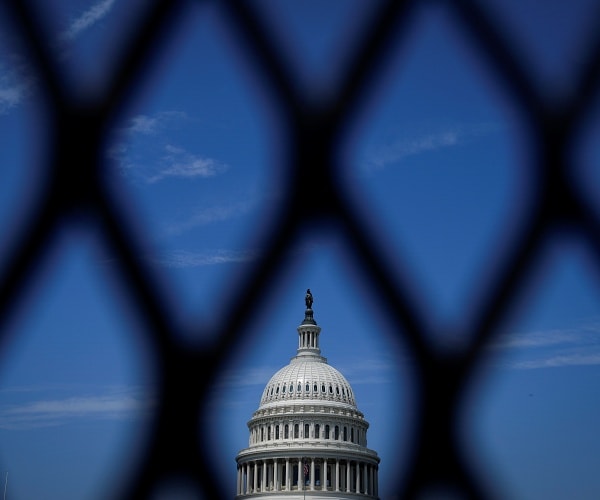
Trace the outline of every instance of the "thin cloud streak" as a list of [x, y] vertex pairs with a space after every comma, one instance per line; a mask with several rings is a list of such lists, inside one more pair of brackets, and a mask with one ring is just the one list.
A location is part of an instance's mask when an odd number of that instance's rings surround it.
[[131, 118], [128, 126], [120, 130], [121, 132], [132, 135], [132, 134], [153, 135], [183, 120], [187, 119], [187, 113], [180, 111], [164, 111], [151, 115], [138, 115]]
[[416, 138], [400, 140], [388, 146], [381, 148], [372, 155], [368, 162], [368, 170], [380, 170], [400, 161], [407, 157], [437, 150], [442, 148], [446, 148], [457, 145], [461, 139], [461, 134], [456, 130], [450, 130], [440, 133], [432, 134]]
[[[347, 367], [342, 367], [336, 366], [344, 376], [350, 380], [353, 385], [356, 384], [389, 383], [393, 381], [393, 376], [392, 372], [395, 365], [384, 360], [371, 359], [361, 361]], [[231, 388], [253, 386], [257, 386], [264, 387], [272, 377], [282, 366], [275, 366], [267, 367], [263, 366], [237, 371], [228, 371], [221, 377], [218, 386], [221, 388]]]
[[548, 331], [542, 331], [522, 333], [515, 333], [502, 336], [495, 342], [490, 345], [490, 349], [506, 349], [533, 348], [573, 343], [584, 341], [584, 334], [579, 330], [550, 330]]
[[393, 382], [397, 376], [394, 372], [397, 365], [389, 360], [381, 358], [377, 359], [371, 358], [358, 361], [349, 365], [341, 365], [337, 367], [344, 376], [350, 381], [352, 385], [371, 384], [384, 384]]
[[509, 361], [504, 366], [514, 369], [528, 369], [555, 368], [572, 366], [595, 365], [600, 364], [600, 326], [596, 323], [590, 323], [576, 327], [565, 329], [557, 329], [505, 335], [501, 337], [488, 348], [495, 351], [512, 351], [533, 359], [528, 359], [517, 361]]
[[231, 218], [241, 216], [249, 212], [253, 208], [254, 203], [250, 201], [246, 201], [228, 205], [216, 206], [202, 209], [197, 211], [190, 217], [186, 220], [181, 222], [171, 224], [166, 228], [165, 232], [167, 236], [176, 236], [195, 228], [201, 226], [217, 222], [221, 222]]
[[188, 179], [197, 177], [204, 178], [213, 177], [224, 172], [228, 169], [227, 165], [211, 158], [189, 153], [185, 149], [169, 144], [165, 146], [166, 154], [160, 159], [164, 166], [158, 173], [147, 178], [147, 182], [152, 184], [169, 177]]
[[517, 362], [511, 365], [512, 368], [524, 370], [525, 369], [554, 368], [573, 366], [583, 366], [600, 365], [600, 353], [577, 353], [569, 355], [556, 355], [545, 358], [527, 361]]
[[23, 97], [23, 89], [17, 86], [10, 87], [0, 88], [0, 114], [3, 114], [20, 103]]
[[484, 135], [498, 128], [496, 125], [482, 123], [470, 126], [456, 126], [440, 132], [427, 134], [418, 137], [404, 138], [398, 140], [387, 146], [382, 146], [370, 154], [366, 164], [366, 169], [371, 171], [380, 170], [401, 162], [405, 158], [456, 146], [462, 144], [475, 137]]
[[18, 53], [8, 54], [9, 63], [6, 65], [0, 65], [0, 115], [6, 114], [13, 108], [19, 105], [31, 92], [35, 82], [28, 65]]
[[103, 0], [94, 5], [73, 21], [67, 29], [62, 34], [61, 38], [67, 40], [73, 40], [83, 32], [92, 26], [107, 15], [113, 7], [115, 0]]
[[159, 123], [158, 118], [151, 117], [144, 115], [138, 115], [131, 120], [131, 124], [127, 131], [132, 133], [151, 134], [156, 133]]
[[[6, 114], [13, 108], [19, 105], [30, 93], [36, 82], [36, 78], [31, 73], [29, 63], [23, 60], [19, 54], [7, 54], [10, 60], [9, 69], [0, 67], [0, 115]], [[74, 40], [83, 32], [95, 24], [109, 13], [117, 0], [101, 0], [71, 22], [67, 29], [58, 35], [57, 48], [60, 52], [59, 56], [62, 60], [68, 54], [59, 50], [62, 43]]]
[[124, 419], [146, 414], [149, 409], [153, 406], [153, 402], [146, 398], [132, 394], [116, 394], [80, 397], [72, 397], [60, 399], [44, 399], [16, 405], [3, 405], [0, 409], [0, 428], [7, 429], [18, 429], [44, 427], [62, 425], [74, 419]]
[[185, 112], [177, 111], [164, 111], [150, 115], [137, 115], [130, 119], [128, 125], [115, 131], [120, 138], [107, 151], [107, 156], [118, 164], [122, 174], [135, 181], [140, 181], [145, 184], [155, 184], [166, 179], [181, 179], [186, 180], [212, 178], [229, 170], [229, 165], [214, 158], [191, 152], [173, 142], [170, 134], [189, 118]]
[[[118, 164], [123, 174], [146, 184], [154, 184], [166, 179], [182, 179], [186, 180], [198, 178], [212, 178], [229, 170], [229, 165], [212, 158], [188, 152], [183, 148], [169, 144], [164, 146], [155, 163], [150, 165], [146, 164], [138, 157], [131, 155], [131, 148], [124, 143], [117, 143], [107, 151], [107, 156]], [[140, 118], [132, 125], [139, 134], [150, 135], [159, 132], [160, 124], [150, 119]]]
[[182, 250], [180, 251], [174, 251], [161, 256], [153, 257], [148, 260], [155, 265], [170, 268], [187, 268], [234, 263], [243, 263], [250, 262], [258, 258], [258, 252], [254, 251], [242, 251], [220, 250], [211, 253], [205, 252], [194, 252]]
[[281, 366], [275, 367], [258, 367], [237, 371], [226, 371], [220, 378], [218, 384], [219, 388], [232, 388], [254, 386], [265, 386], [273, 375]]

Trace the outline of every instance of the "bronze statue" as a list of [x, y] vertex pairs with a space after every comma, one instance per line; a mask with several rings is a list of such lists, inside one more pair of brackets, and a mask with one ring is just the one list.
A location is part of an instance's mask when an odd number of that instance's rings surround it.
[[305, 302], [307, 310], [312, 308], [313, 301], [313, 297], [311, 292], [308, 288], [305, 297]]

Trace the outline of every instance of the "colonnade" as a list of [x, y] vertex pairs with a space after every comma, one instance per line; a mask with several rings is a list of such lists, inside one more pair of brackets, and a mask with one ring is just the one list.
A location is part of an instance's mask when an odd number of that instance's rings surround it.
[[287, 491], [304, 489], [308, 491], [324, 490], [329, 491], [359, 493], [369, 497], [378, 498], [378, 465], [375, 463], [357, 460], [332, 458], [295, 458], [281, 458], [253, 460], [238, 464], [237, 475], [237, 495], [249, 495], [269, 491]]
[[345, 425], [339, 421], [321, 421], [317, 423], [312, 422], [308, 423], [301, 420], [294, 420], [285, 422], [283, 421], [264, 425], [253, 425], [250, 431], [250, 445], [273, 441], [277, 442], [282, 441], [302, 439], [306, 440], [308, 439], [327, 440], [349, 442], [365, 446], [367, 445], [366, 435], [367, 431], [364, 426], [352, 425]]
[[319, 331], [311, 330], [306, 330], [299, 333], [299, 348], [308, 348], [319, 349]]

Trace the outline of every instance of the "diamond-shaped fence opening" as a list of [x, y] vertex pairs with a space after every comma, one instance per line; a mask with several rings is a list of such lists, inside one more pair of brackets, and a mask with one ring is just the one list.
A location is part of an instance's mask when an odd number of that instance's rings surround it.
[[[296, 83], [295, 69], [283, 55], [255, 5], [250, 2], [223, 1], [218, 4], [250, 67], [281, 115], [289, 140], [279, 216], [250, 275], [235, 288], [226, 307], [230, 314], [216, 327], [218, 333], [211, 344], [183, 344], [157, 281], [140, 261], [137, 244], [103, 178], [104, 157], [101, 150], [107, 141], [107, 131], [119, 124], [121, 110], [134, 98], [154, 52], [172, 36], [179, 16], [185, 15], [189, 2], [166, 0], [149, 2], [96, 94], [88, 96], [69, 87], [48, 42], [41, 17], [30, 1], [8, 0], [3, 7], [28, 55], [30, 65], [41, 86], [55, 145], [45, 167], [49, 179], [3, 263], [0, 284], [0, 316], [5, 326], [58, 229], [68, 228], [75, 214], [97, 232], [117, 259], [122, 286], [136, 306], [148, 333], [146, 340], [155, 357], [159, 383], [154, 429], [136, 471], [120, 494], [126, 498], [149, 498], [172, 480], [181, 480], [205, 499], [229, 496], [215, 480], [208, 449], [200, 449], [199, 427], [212, 378], [227, 362], [228, 348], [259, 305], [255, 289], [268, 289], [281, 269], [284, 255], [311, 224], [335, 224], [364, 274], [372, 295], [380, 302], [414, 358], [419, 391], [415, 437], [403, 483], [392, 486], [400, 497], [412, 498], [443, 489], [468, 497], [491, 496], [467, 461], [456, 427], [461, 397], [483, 359], [483, 348], [495, 335], [527, 279], [534, 260], [544, 246], [567, 228], [588, 246], [600, 267], [600, 218], [578, 189], [570, 172], [574, 144], [596, 96], [600, 71], [600, 28], [582, 46], [581, 62], [571, 79], [573, 92], [566, 97], [554, 98], [551, 88], [540, 88], [508, 32], [476, 1], [464, 0], [442, 3], [520, 112], [520, 117], [531, 138], [532, 164], [524, 166], [535, 180], [531, 207], [510, 250], [489, 258], [489, 281], [481, 287], [484, 292], [466, 336], [470, 340], [461, 350], [441, 351], [428, 341], [427, 324], [413, 305], [410, 283], [386, 271], [390, 266], [338, 178], [340, 169], [339, 140], [356, 118], [358, 108], [410, 25], [415, 7], [422, 2], [393, 0], [381, 3], [365, 21], [363, 30], [349, 43], [351, 51], [334, 89], [322, 101]], [[313, 196], [307, 208], [303, 196], [309, 189]]]

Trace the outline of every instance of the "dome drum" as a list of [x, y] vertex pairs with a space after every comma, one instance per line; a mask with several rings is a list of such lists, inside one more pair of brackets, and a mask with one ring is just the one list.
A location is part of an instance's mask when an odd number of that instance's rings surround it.
[[350, 445], [355, 444], [363, 446], [367, 445], [366, 437], [368, 426], [365, 422], [357, 422], [350, 419], [316, 419], [298, 418], [272, 419], [253, 421], [249, 424], [250, 431], [249, 446], [262, 445], [275, 445], [279, 444], [286, 445], [297, 443], [301, 446], [303, 442], [330, 444], [341, 443]]

